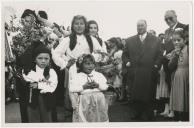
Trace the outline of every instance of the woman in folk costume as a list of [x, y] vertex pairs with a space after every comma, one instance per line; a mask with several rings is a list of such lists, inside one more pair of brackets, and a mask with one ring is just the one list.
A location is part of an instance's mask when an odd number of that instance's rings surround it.
[[97, 22], [93, 20], [89, 20], [91, 21], [88, 21], [87, 28], [87, 33], [92, 36], [96, 38], [97, 39], [99, 43], [102, 48], [102, 52], [107, 53], [107, 50], [106, 45], [99, 36], [98, 32], [99, 30], [99, 28]]
[[102, 42], [104, 41], [100, 38], [98, 33], [99, 29], [97, 22], [93, 20], [89, 20], [91, 21], [88, 21], [87, 25], [87, 29], [86, 30], [87, 34], [88, 34], [97, 39], [98, 43], [99, 44], [94, 44], [96, 45], [100, 48], [102, 49], [100, 50], [96, 50], [93, 52], [93, 56], [94, 56], [96, 62], [99, 63], [97, 62], [102, 62], [106, 61], [106, 57], [105, 57], [107, 54], [107, 50], [105, 42]]
[[176, 120], [185, 121], [185, 120], [188, 121], [189, 119], [189, 58], [188, 45], [185, 44], [188, 43], [185, 36], [184, 31], [182, 28], [177, 28], [174, 33], [172, 37], [173, 39], [173, 43], [175, 47], [175, 50], [172, 51], [172, 55], [170, 61], [168, 65], [169, 69], [172, 71], [171, 80], [172, 78], [171, 83], [170, 104], [170, 110], [174, 111], [175, 113], [175, 118]]
[[52, 122], [51, 111], [53, 109], [54, 101], [53, 93], [55, 90], [57, 86], [58, 81], [56, 72], [55, 71], [55, 70], [50, 68], [50, 63], [51, 55], [50, 50], [45, 47], [44, 45], [39, 45], [35, 50], [33, 54], [34, 62], [35, 62], [33, 68], [27, 75], [23, 73], [23, 77], [27, 84], [26, 86], [29, 85], [29, 92], [28, 99], [29, 97], [29, 102], [27, 110], [28, 110], [28, 114], [29, 122]]
[[[68, 102], [68, 97], [69, 93], [68, 88], [69, 83], [68, 81], [74, 77], [77, 73], [77, 68], [75, 62], [79, 56], [80, 56], [83, 54], [89, 54], [94, 52], [92, 51], [98, 50], [102, 51], [102, 49], [99, 44], [97, 40], [93, 37], [87, 34], [86, 33], [86, 28], [87, 22], [85, 17], [80, 15], [76, 15], [78, 16], [74, 16], [73, 21], [72, 19], [71, 30], [72, 32], [70, 36], [64, 38], [55, 49], [52, 53], [53, 57], [53, 62], [54, 60], [55, 64], [61, 68], [61, 70], [65, 69], [65, 78], [66, 98], [67, 98], [66, 102]], [[72, 108], [67, 104], [69, 103], [65, 103], [67, 108], [70, 109]]]
[[83, 56], [79, 57], [77, 63], [79, 73], [78, 73], [76, 78], [74, 77], [71, 81], [70, 79], [70, 84], [69, 88], [70, 92], [77, 93], [76, 102], [75, 106], [73, 106], [74, 111], [73, 114], [73, 121], [76, 122], [106, 122], [109, 120], [108, 117], [108, 106], [106, 102], [104, 94], [100, 92], [108, 89], [107, 81], [105, 77], [100, 73], [95, 71], [95, 61], [94, 57], [90, 54], [83, 54]]

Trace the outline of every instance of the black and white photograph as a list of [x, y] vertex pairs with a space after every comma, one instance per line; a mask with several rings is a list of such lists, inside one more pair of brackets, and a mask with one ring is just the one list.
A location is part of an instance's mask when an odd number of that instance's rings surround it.
[[61, 1], [50, 1], [46, 0], [38, 1], [2, 1], [1, 4], [1, 75], [1, 126], [6, 127], [23, 126], [28, 127], [38, 126], [57, 127], [85, 127], [88, 125], [92, 126], [91, 122], [100, 127], [129, 127], [133, 126], [137, 127], [160, 126], [175, 126], [192, 127], [193, 123], [193, 83], [192, 79], [193, 75], [193, 49], [192, 38], [193, 2], [188, 0], [176, 1], [150, 1], [110, 0], [106, 1], [98, 0], [89, 1], [85, 0]]

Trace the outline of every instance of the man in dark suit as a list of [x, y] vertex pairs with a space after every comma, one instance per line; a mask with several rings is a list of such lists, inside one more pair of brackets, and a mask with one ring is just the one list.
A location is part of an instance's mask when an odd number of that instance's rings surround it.
[[[183, 28], [183, 30], [186, 26], [186, 25], [179, 22], [178, 23], [176, 12], [173, 10], [167, 10], [164, 17], [165, 21], [169, 27], [169, 28], [165, 30], [164, 48], [164, 51], [166, 51], [166, 55], [169, 56], [171, 51], [174, 50], [174, 46], [172, 40], [172, 36], [176, 28]], [[168, 61], [169, 63], [168, 57], [164, 57], [163, 60], [163, 67], [166, 75], [165, 76], [166, 78], [165, 79], [168, 85], [169, 89], [168, 90], [170, 94], [171, 84], [171, 73], [169, 69], [168, 68]], [[168, 99], [164, 99], [164, 102], [169, 103], [169, 99], [167, 98]], [[173, 117], [173, 114], [169, 114], [169, 117]]]
[[122, 58], [124, 67], [128, 72], [128, 79], [131, 79], [127, 82], [132, 86], [131, 94], [132, 100], [134, 100], [135, 107], [134, 108], [136, 112], [136, 119], [140, 119], [145, 121], [149, 121], [154, 118], [153, 117], [154, 113], [153, 112], [153, 101], [155, 97], [157, 80], [158, 74], [158, 70], [160, 66], [160, 61], [161, 55], [159, 42], [158, 38], [152, 35], [147, 33], [147, 24], [145, 20], [139, 20], [137, 23], [137, 28], [138, 34], [127, 39], [126, 40], [126, 46], [124, 50]]
[[173, 10], [170, 10], [166, 11], [166, 12], [164, 17], [166, 22], [169, 27], [166, 31], [165, 29], [165, 47], [167, 54], [173, 50], [174, 48], [174, 46], [172, 42], [172, 34], [173, 34], [175, 29], [178, 28], [183, 28], [183, 30], [186, 26], [187, 25], [178, 22], [176, 12]]

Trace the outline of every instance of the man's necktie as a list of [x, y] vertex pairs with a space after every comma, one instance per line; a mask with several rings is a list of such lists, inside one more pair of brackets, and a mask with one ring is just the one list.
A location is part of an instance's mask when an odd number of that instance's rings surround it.
[[140, 39], [142, 43], [144, 40], [143, 35], [140, 35]]

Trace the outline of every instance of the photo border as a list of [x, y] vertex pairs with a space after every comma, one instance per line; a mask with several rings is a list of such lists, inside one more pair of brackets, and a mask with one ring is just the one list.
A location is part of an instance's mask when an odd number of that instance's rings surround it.
[[[4, 71], [5, 63], [5, 48], [4, 43], [0, 43], [1, 50], [1, 54], [0, 58], [1, 62], [1, 104], [0, 108], [1, 114], [1, 119], [0, 119], [2, 128], [3, 127], [30, 127], [54, 127], [82, 127], [122, 127], [149, 127], [149, 128], [158, 126], [161, 127], [165, 126], [164, 127], [168, 126], [168, 128], [174, 127], [178, 128], [182, 126], [192, 127], [193, 125], [193, 76], [193, 27], [193, 2], [189, 0], [173, 0], [176, 1], [184, 1], [191, 2], [190, 11], [189, 34], [189, 67], [190, 71], [189, 74], [189, 78], [190, 86], [189, 84], [190, 98], [190, 121], [188, 122], [126, 122], [120, 122], [100, 123], [65, 123], [67, 122], [61, 123], [12, 123], [5, 123], [5, 87], [3, 86], [5, 83], [5, 69]], [[4, 22], [2, 22], [6, 19], [3, 18], [4, 11], [3, 7], [10, 1], [7, 1], [3, 0], [3, 2], [1, 1], [1, 42], [5, 42], [4, 35]], [[43, 1], [49, 1], [53, 2], [53, 0], [40, 0]], [[75, 1], [88, 1], [86, 0], [72, 0]], [[56, 2], [64, 2], [64, 0], [59, 0]], [[118, 0], [106, 0], [109, 1], [120, 1]], [[37, 0], [36, 0], [32, 2], [41, 2]], [[24, 1], [17, 0], [17, 2], [22, 2]], [[103, 0], [93, 0], [96, 1], [102, 1], [103, 3]], [[152, 2], [147, 0], [146, 0], [146, 2]], [[69, 1], [70, 0], [65, 0], [65, 2]], [[131, 1], [129, 0], [122, 0], [125, 1]], [[167, 2], [169, 0], [163, 0]], [[136, 0], [139, 1], [144, 1], [142, 0]], [[31, 2], [33, 1], [29, 1], [27, 2]]]

